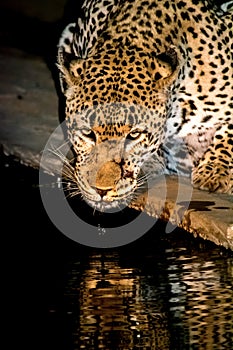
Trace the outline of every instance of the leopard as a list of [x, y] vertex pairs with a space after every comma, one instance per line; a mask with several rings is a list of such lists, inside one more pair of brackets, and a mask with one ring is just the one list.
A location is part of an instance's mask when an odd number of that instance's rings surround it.
[[129, 204], [143, 188], [155, 178], [162, 176], [178, 175], [190, 178], [193, 188], [216, 193], [233, 194], [233, 23], [232, 0], [219, 6], [208, 0], [84, 0], [75, 21], [68, 24], [62, 32], [57, 47], [57, 63], [61, 93], [65, 100], [65, 120], [68, 137], [73, 153], [72, 179], [83, 199], [98, 210], [118, 207], [123, 203]]

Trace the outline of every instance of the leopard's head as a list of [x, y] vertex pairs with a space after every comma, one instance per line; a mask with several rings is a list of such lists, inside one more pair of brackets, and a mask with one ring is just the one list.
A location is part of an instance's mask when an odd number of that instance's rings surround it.
[[162, 173], [164, 166], [160, 146], [164, 139], [166, 116], [166, 103], [169, 92], [169, 87], [174, 79], [176, 72], [172, 63], [163, 59], [166, 55], [157, 57], [136, 47], [118, 48], [109, 46], [104, 50], [100, 51], [85, 59], [78, 59], [66, 56], [62, 51], [59, 55], [59, 67], [61, 75], [61, 81], [66, 100], [66, 122], [68, 129], [68, 136], [73, 148], [75, 156], [74, 178], [84, 199], [98, 209], [104, 209], [117, 207], [121, 204], [131, 200], [137, 190], [143, 187], [151, 176]]

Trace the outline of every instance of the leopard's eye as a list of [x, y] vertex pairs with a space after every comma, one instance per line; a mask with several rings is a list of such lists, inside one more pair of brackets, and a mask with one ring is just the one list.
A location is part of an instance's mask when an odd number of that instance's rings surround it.
[[86, 128], [84, 128], [80, 130], [83, 135], [88, 137], [89, 136], [91, 135], [92, 131], [93, 130]]
[[135, 140], [140, 139], [138, 138], [142, 135], [143, 131], [136, 129], [138, 130], [134, 130], [130, 132], [127, 136], [127, 139], [130, 140]]
[[84, 136], [86, 138], [91, 140], [92, 141], [96, 141], [96, 137], [94, 132], [90, 129], [88, 128], [84, 128], [80, 130], [82, 136]]

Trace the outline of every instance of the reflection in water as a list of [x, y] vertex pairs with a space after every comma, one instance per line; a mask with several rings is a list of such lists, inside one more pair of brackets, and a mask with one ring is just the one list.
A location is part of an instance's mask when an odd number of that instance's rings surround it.
[[154, 306], [151, 308], [146, 306], [146, 295], [142, 295], [140, 271], [130, 268], [120, 268], [118, 261], [117, 256], [107, 255], [108, 256], [95, 255], [90, 258], [89, 265], [80, 280], [76, 279], [74, 274], [73, 279], [69, 288], [70, 289], [79, 291], [78, 300], [80, 308], [80, 312], [78, 328], [76, 334], [76, 343], [79, 347], [84, 349], [92, 347], [93, 349], [98, 348], [111, 349], [115, 348], [122, 349], [131, 349], [134, 347], [148, 347], [148, 349], [154, 349], [156, 344], [161, 349], [168, 349], [169, 337], [165, 315], [161, 312], [159, 303], [154, 298]]
[[70, 261], [66, 268], [65, 295], [65, 310], [72, 315], [72, 320], [69, 325], [70, 349], [122, 349], [126, 350], [137, 349], [173, 349], [230, 350], [233, 336], [233, 258], [230, 252], [223, 250], [212, 245], [186, 242], [179, 240], [175, 243], [175, 234], [170, 241], [166, 238], [156, 241], [149, 235], [130, 246], [116, 250], [102, 251], [91, 251], [84, 257]]
[[170, 310], [173, 314], [173, 320], [175, 328], [182, 326], [186, 328], [189, 339], [189, 343], [196, 349], [230, 349], [233, 335], [233, 317], [232, 264], [232, 257], [225, 262], [223, 258], [215, 261], [216, 257], [207, 257], [207, 260], [201, 259], [199, 255], [190, 257], [181, 254], [169, 268], [168, 276], [172, 294], [169, 300]]

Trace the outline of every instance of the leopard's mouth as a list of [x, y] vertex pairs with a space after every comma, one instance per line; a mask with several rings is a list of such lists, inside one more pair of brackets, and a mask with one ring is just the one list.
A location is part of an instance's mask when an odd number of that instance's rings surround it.
[[94, 208], [103, 211], [111, 209], [116, 209], [120, 210], [123, 207], [128, 205], [132, 200], [135, 194], [135, 191], [138, 187], [138, 179], [133, 172], [125, 171], [120, 165], [113, 161], [107, 161], [100, 167], [97, 170], [92, 168], [92, 171], [88, 171], [85, 176], [82, 171], [82, 177], [80, 173], [77, 177], [78, 182], [80, 190], [82, 194], [83, 199], [90, 205]]
[[77, 167], [75, 173], [76, 183], [80, 191], [82, 199], [90, 206], [97, 210], [104, 211], [113, 210], [118, 211], [127, 206], [141, 193], [147, 191], [148, 187], [148, 174], [146, 175], [139, 166], [133, 170], [127, 169], [121, 164], [114, 161], [107, 161], [100, 166], [87, 164], [88, 166]]
[[129, 196], [126, 200], [126, 198], [124, 199], [118, 200], [120, 199], [116, 199], [110, 202], [109, 202], [104, 199], [99, 200], [101, 201], [93, 201], [86, 198], [85, 199], [88, 205], [92, 207], [92, 208], [101, 212], [109, 212], [113, 213], [114, 212], [118, 212], [122, 210], [129, 205], [130, 201]]
[[90, 187], [88, 191], [85, 191], [83, 198], [86, 202], [94, 208], [101, 211], [106, 211], [110, 210], [119, 211], [124, 207], [129, 205], [132, 200], [135, 196], [135, 192], [137, 187], [137, 182], [130, 179], [126, 179], [122, 178], [118, 182], [114, 187], [108, 188], [96, 188]]

